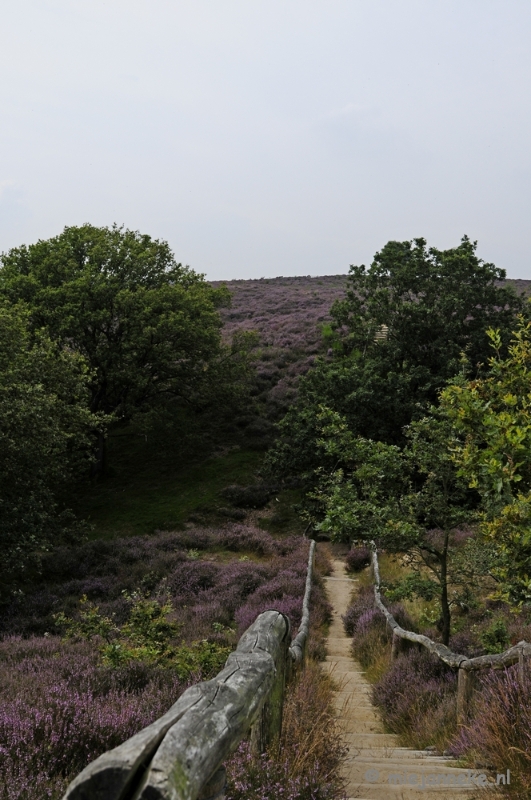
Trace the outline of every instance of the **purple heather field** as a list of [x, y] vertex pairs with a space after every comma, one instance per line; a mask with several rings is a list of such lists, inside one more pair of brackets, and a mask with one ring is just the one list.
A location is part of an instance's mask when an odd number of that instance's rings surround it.
[[325, 353], [321, 332], [322, 325], [330, 321], [330, 309], [334, 302], [345, 294], [347, 275], [316, 277], [281, 277], [269, 279], [221, 281], [213, 282], [214, 286], [226, 286], [232, 294], [232, 307], [222, 310], [225, 334], [228, 339], [238, 330], [254, 330], [260, 335], [258, 356], [256, 393], [266, 404], [272, 416], [279, 416], [295, 398], [299, 378], [307, 372], [314, 362], [317, 355]]
[[[212, 281], [214, 287], [226, 286], [232, 295], [231, 308], [222, 309], [221, 314], [224, 324], [224, 335], [229, 340], [237, 330], [256, 331], [260, 337], [256, 366], [257, 374], [254, 392], [268, 410], [268, 415], [274, 419], [282, 415], [296, 396], [298, 380], [311, 368], [317, 356], [327, 354], [321, 331], [323, 325], [331, 321], [330, 310], [334, 302], [344, 297], [348, 275], [341, 275], [264, 278], [255, 280]], [[518, 293], [531, 293], [531, 280], [507, 280]]]
[[[128, 612], [123, 592], [140, 588], [152, 597], [162, 594], [172, 602], [174, 620], [181, 625], [179, 637], [186, 645], [198, 640], [233, 648], [239, 635], [264, 609], [275, 608], [289, 615], [295, 632], [300, 619], [308, 550], [307, 541], [293, 537], [278, 539], [259, 529], [231, 523], [222, 529], [189, 529], [177, 532], [160, 532], [152, 536], [89, 542], [77, 547], [59, 548], [45, 561], [41, 581], [23, 597], [14, 599], [2, 619], [3, 639], [0, 645], [0, 799], [25, 800], [31, 797], [60, 798], [68, 782], [91, 760], [134, 734], [166, 711], [188, 685], [210, 676], [198, 671], [181, 680], [171, 668], [134, 661], [111, 668], [100, 660], [98, 640], [61, 639], [52, 614], [62, 611], [75, 617], [80, 597], [85, 594], [107, 616], [122, 624]], [[313, 624], [319, 626], [328, 618], [329, 610], [320, 581], [316, 577], [313, 595]]]

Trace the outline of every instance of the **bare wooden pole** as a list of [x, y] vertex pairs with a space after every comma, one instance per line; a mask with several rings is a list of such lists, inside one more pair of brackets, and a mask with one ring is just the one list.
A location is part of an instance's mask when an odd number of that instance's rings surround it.
[[465, 724], [467, 719], [471, 700], [473, 695], [476, 684], [476, 675], [474, 670], [467, 670], [460, 666], [458, 673], [457, 708], [457, 721], [459, 726]]
[[401, 641], [399, 636], [393, 631], [392, 641], [391, 654], [391, 660], [395, 660], [398, 656], [400, 651], [400, 645]]
[[525, 675], [526, 669], [524, 653], [524, 648], [520, 646], [518, 657], [518, 677], [520, 685], [523, 687], [525, 683]]

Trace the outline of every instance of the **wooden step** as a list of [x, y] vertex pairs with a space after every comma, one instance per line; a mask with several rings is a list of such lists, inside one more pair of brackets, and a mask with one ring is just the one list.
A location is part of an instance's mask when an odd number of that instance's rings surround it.
[[[345, 635], [341, 616], [346, 613], [354, 586], [354, 581], [346, 576], [344, 564], [336, 559], [332, 576], [326, 579], [326, 590], [334, 610], [327, 643], [327, 656], [321, 667], [335, 681], [334, 706], [343, 740], [349, 751], [343, 767], [348, 800], [431, 800], [471, 800], [482, 791], [470, 778], [475, 772], [456, 767], [452, 760], [441, 756], [434, 756], [426, 752], [398, 746], [398, 736], [384, 732], [378, 711], [372, 704], [372, 688], [359, 664], [353, 659], [351, 650], [352, 640]], [[466, 785], [458, 785], [459, 780]]]

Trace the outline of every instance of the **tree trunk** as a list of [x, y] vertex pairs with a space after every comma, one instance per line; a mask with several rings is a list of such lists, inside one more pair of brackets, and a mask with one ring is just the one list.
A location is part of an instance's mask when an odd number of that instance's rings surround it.
[[445, 531], [444, 547], [441, 558], [441, 570], [440, 574], [441, 588], [441, 604], [442, 626], [442, 640], [444, 645], [448, 646], [450, 637], [451, 615], [448, 597], [448, 583], [447, 566], [448, 556], [449, 534]]

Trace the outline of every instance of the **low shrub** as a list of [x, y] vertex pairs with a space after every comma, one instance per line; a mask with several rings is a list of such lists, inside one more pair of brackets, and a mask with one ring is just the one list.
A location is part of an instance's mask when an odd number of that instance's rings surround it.
[[[56, 623], [65, 630], [67, 638], [82, 639], [88, 641], [97, 640], [102, 664], [116, 668], [134, 661], [173, 669], [181, 680], [185, 680], [196, 674], [202, 674], [206, 681], [213, 676], [222, 668], [232, 648], [214, 641], [200, 640], [188, 645], [178, 640], [182, 625], [169, 618], [175, 613], [171, 601], [145, 597], [138, 592], [125, 597], [130, 607], [128, 621], [119, 627], [112, 619], [101, 614], [98, 607], [84, 596], [81, 600], [81, 608], [77, 619], [72, 619], [63, 614], [56, 615]], [[218, 629], [223, 629], [219, 622]]]
[[435, 746], [444, 751], [449, 738], [455, 730], [456, 718], [456, 699], [457, 677], [455, 672], [448, 667], [439, 659], [424, 649], [418, 649], [414, 646], [407, 651], [400, 654], [387, 671], [373, 688], [373, 701], [380, 708], [385, 726], [392, 732], [400, 734], [404, 744], [417, 748]]
[[480, 637], [481, 641], [486, 653], [495, 654], [501, 653], [510, 646], [510, 638], [507, 624], [503, 618], [499, 617], [492, 621], [492, 622], [486, 629], [481, 632]]
[[359, 618], [362, 614], [374, 608], [374, 593], [372, 587], [361, 587], [354, 600], [343, 617], [343, 622], [345, 630], [348, 636], [353, 636], [356, 625]]
[[531, 677], [528, 670], [522, 685], [518, 678], [518, 667], [514, 666], [502, 671], [491, 670], [482, 676], [480, 689], [477, 693], [473, 714], [467, 725], [462, 727], [454, 739], [449, 749], [454, 756], [463, 757], [474, 766], [483, 767], [487, 766], [500, 773], [509, 769], [511, 773], [511, 786], [504, 789], [515, 797], [528, 798], [531, 794]]
[[[389, 653], [392, 636], [383, 613], [375, 607], [374, 594], [372, 587], [362, 587], [344, 616], [343, 621], [346, 633], [353, 638], [352, 648], [354, 656], [365, 667], [373, 666]], [[400, 626], [410, 630], [415, 630], [414, 623], [401, 604], [393, 604], [389, 609]]]
[[351, 572], [358, 572], [360, 571], [371, 563], [371, 553], [368, 547], [361, 546], [351, 548], [346, 557], [347, 570]]
[[256, 509], [263, 508], [270, 500], [276, 488], [264, 483], [243, 487], [235, 485], [229, 486], [222, 490], [220, 494], [231, 503], [238, 508], [252, 508]]

